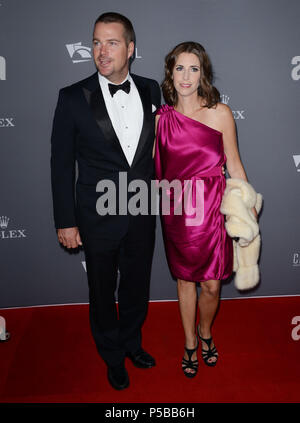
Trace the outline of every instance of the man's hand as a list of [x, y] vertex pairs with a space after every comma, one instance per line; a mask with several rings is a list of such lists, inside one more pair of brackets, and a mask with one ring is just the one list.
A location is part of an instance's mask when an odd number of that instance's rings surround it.
[[67, 248], [77, 248], [78, 246], [82, 246], [82, 242], [80, 236], [79, 231], [77, 227], [70, 227], [72, 228], [68, 228], [58, 229], [57, 233], [59, 242], [64, 246]]

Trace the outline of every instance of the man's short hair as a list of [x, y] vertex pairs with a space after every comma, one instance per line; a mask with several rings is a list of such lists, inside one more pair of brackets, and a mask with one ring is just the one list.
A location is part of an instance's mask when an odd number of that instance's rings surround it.
[[95, 24], [102, 22], [105, 23], [120, 23], [123, 25], [124, 29], [124, 34], [126, 41], [127, 45], [131, 42], [135, 42], [135, 34], [133, 26], [130, 20], [126, 17], [125, 16], [115, 12], [108, 12], [99, 16], [96, 21]]

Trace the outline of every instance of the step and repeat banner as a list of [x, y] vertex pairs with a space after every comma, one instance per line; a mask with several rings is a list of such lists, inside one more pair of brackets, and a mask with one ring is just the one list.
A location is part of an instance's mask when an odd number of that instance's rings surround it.
[[[65, 251], [58, 243], [53, 221], [50, 179], [50, 139], [53, 116], [60, 88], [84, 78], [95, 72], [92, 56], [92, 31], [95, 20], [103, 12], [114, 11], [126, 15], [133, 23], [137, 38], [135, 59], [131, 69], [134, 73], [162, 81], [165, 55], [178, 43], [191, 40], [199, 42], [206, 48], [213, 64], [215, 79], [214, 83], [222, 95], [222, 101], [231, 107], [236, 123], [240, 153], [249, 181], [264, 198], [264, 206], [259, 220], [262, 240], [260, 263], [261, 283], [252, 291], [240, 292], [235, 288], [233, 280], [225, 282], [222, 287], [222, 298], [300, 294], [300, 135], [299, 131], [300, 109], [300, 2], [296, 0], [154, 0], [101, 0], [0, 0], [0, 296], [0, 308], [33, 305], [89, 302], [84, 253]], [[176, 285], [169, 272], [166, 261], [159, 218], [151, 282], [151, 300], [171, 300], [177, 298]]]

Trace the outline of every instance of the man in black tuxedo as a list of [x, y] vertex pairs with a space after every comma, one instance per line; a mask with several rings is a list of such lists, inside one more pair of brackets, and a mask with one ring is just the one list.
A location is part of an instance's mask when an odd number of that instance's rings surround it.
[[[94, 26], [93, 41], [93, 55], [98, 72], [86, 79], [60, 90], [58, 101], [53, 122], [51, 168], [55, 224], [59, 240], [66, 248], [75, 248], [82, 244], [85, 252], [89, 289], [91, 330], [98, 350], [108, 367], [108, 380], [115, 389], [124, 389], [130, 384], [125, 365], [125, 357], [129, 357], [137, 367], [149, 368], [155, 365], [155, 360], [141, 347], [141, 328], [146, 315], [149, 296], [149, 286], [155, 234], [155, 217], [151, 213], [134, 215], [119, 212], [118, 197], [116, 201], [117, 214], [100, 215], [95, 207], [100, 194], [95, 190], [99, 181], [108, 180], [114, 182], [118, 194], [120, 172], [127, 177], [127, 183], [137, 179], [145, 182], [150, 190], [150, 183], [154, 176], [152, 152], [155, 135], [154, 130], [155, 110], [160, 104], [161, 96], [159, 86], [156, 81], [128, 73], [130, 60], [134, 52], [134, 32], [131, 22], [125, 17], [116, 13], [105, 13], [98, 18]], [[114, 295], [117, 286], [118, 270], [120, 275], [117, 310]], [[78, 176], [75, 189], [75, 165], [76, 161], [78, 165]], [[129, 200], [135, 193], [130, 191], [127, 195]]]

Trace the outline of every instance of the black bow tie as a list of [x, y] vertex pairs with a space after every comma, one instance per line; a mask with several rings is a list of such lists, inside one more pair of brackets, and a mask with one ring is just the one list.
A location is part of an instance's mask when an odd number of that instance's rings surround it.
[[119, 90], [122, 90], [128, 94], [130, 91], [130, 82], [131, 81], [127, 80], [122, 84], [118, 85], [111, 84], [109, 83], [108, 85], [111, 96], [113, 97], [115, 93]]

